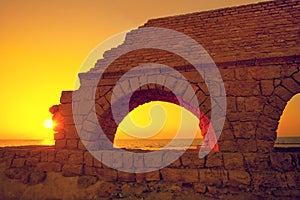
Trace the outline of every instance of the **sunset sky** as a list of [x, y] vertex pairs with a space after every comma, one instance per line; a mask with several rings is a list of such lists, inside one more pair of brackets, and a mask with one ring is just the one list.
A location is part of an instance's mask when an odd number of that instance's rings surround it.
[[140, 106], [135, 109], [127, 115], [119, 125], [119, 127], [116, 133], [116, 139], [137, 139], [141, 138], [152, 139], [165, 139], [169, 137], [172, 138], [178, 133], [177, 138], [193, 138], [194, 134], [198, 138], [202, 138], [201, 133], [199, 126], [199, 119], [187, 110], [175, 104], [170, 103], [166, 102], [152, 101], [154, 102], [147, 103]]
[[1, 96], [0, 103], [1, 109], [0, 132], [0, 139], [36, 139], [51, 138], [53, 134], [52, 129], [47, 129], [42, 125], [46, 119], [51, 117], [48, 108], [54, 104], [58, 104], [62, 90], [72, 90], [81, 64], [91, 51], [100, 43], [113, 35], [136, 28], [146, 22], [148, 19], [232, 6], [260, 2], [259, 0], [213, 0], [209, 1], [199, 0], [143, 0], [117, 0], [113, 1], [91, 0], [87, 1], [81, 0], [0, 0], [0, 56], [1, 64], [0, 83]]

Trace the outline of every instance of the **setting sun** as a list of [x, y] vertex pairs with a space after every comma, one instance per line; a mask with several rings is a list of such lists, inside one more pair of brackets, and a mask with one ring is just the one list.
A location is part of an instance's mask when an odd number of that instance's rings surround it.
[[45, 128], [52, 129], [53, 127], [53, 122], [51, 118], [49, 118], [45, 120], [43, 124]]

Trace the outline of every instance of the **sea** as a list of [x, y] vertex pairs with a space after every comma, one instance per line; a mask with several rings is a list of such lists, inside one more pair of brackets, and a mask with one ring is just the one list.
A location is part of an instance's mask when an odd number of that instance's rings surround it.
[[34, 140], [24, 139], [20, 140], [12, 139], [0, 139], [0, 147], [7, 147], [24, 146], [47, 146], [54, 145], [54, 140]]
[[277, 148], [300, 148], [300, 137], [278, 137], [276, 141], [275, 140], [275, 145], [273, 145]]
[[[174, 149], [178, 150], [187, 149], [197, 149], [202, 146], [204, 140], [196, 138], [192, 141], [185, 139], [174, 139], [170, 145], [171, 139], [150, 139], [128, 140], [116, 140], [113, 147], [120, 148], [131, 149], [152, 150], [156, 150], [164, 148], [165, 149]], [[0, 147], [4, 147], [27, 146], [47, 146], [54, 145], [54, 140], [14, 140], [0, 139]], [[292, 147], [300, 148], [300, 137], [278, 137], [275, 143], [275, 148], [287, 148]], [[188, 146], [186, 145], [192, 143]]]
[[[114, 147], [119, 148], [131, 149], [152, 150], [156, 150], [164, 148], [164, 149], [173, 150], [192, 149], [196, 149], [202, 146], [204, 140], [200, 139], [173, 139], [175, 140], [167, 139], [145, 139], [139, 140], [141, 139], [137, 140], [115, 140], [114, 145]], [[169, 142], [173, 141], [172, 142], [172, 143]]]

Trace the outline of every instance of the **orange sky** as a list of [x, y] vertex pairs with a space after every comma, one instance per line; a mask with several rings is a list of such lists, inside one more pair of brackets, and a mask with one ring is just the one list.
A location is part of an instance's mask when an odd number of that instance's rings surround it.
[[115, 34], [135, 28], [141, 25], [151, 18], [173, 15], [251, 3], [258, 2], [260, 0], [213, 0], [209, 1], [199, 0], [142, 0], [116, 0], [112, 1], [92, 0], [87, 1], [83, 0], [0, 0], [0, 56], [1, 64], [0, 83], [1, 96], [0, 103], [1, 109], [0, 132], [0, 139], [17, 138], [52, 138], [52, 131], [43, 127], [43, 122], [51, 116], [47, 109], [52, 105], [59, 103], [60, 94], [62, 90], [72, 90], [80, 66], [91, 50], [104, 40]]
[[198, 138], [202, 138], [201, 133], [199, 126], [199, 121], [197, 117], [184, 108], [172, 103], [158, 101], [154, 101], [149, 103], [144, 104], [134, 109], [130, 114], [126, 116], [120, 124], [116, 133], [116, 139], [137, 139], [141, 138], [154, 139], [167, 139], [174, 138], [177, 133], [177, 138], [194, 138], [195, 135], [197, 139]]
[[300, 115], [300, 94], [297, 94], [289, 101], [281, 117], [277, 132], [279, 137], [288, 136], [295, 136], [300, 137], [299, 127]]

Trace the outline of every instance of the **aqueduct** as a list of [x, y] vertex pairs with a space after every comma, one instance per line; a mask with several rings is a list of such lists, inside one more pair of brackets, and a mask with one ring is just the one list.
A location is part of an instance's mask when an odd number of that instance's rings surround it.
[[[221, 74], [225, 86], [227, 102], [226, 119], [219, 143], [221, 151], [258, 152], [272, 152], [276, 135], [276, 131], [280, 117], [287, 102], [300, 91], [299, 81], [300, 77], [299, 70], [299, 29], [297, 1], [275, 1], [271, 2], [239, 7], [150, 20], [143, 27], [155, 27], [171, 29], [184, 33], [195, 40], [204, 47], [214, 60]], [[101, 126], [109, 137], [113, 140], [117, 125], [111, 115], [110, 104], [114, 86], [117, 82], [126, 72], [142, 63], [158, 63], [172, 67], [183, 75], [192, 85], [199, 103], [199, 108], [203, 113], [210, 114], [211, 107], [210, 96], [207, 86], [203, 79], [188, 61], [173, 53], [158, 49], [139, 49], [125, 54], [113, 61], [100, 78], [101, 67], [120, 51], [135, 42], [139, 37], [139, 28], [128, 33], [123, 44], [116, 48], [106, 52], [103, 59], [98, 60], [95, 66], [89, 72], [80, 74], [81, 85], [78, 92], [88, 93], [91, 99], [95, 95], [96, 110]], [[140, 87], [131, 100], [131, 110], [141, 104], [152, 100], [162, 100], [174, 103], [174, 98], [167, 99], [165, 94], [171, 91], [158, 84], [150, 84]], [[167, 82], [171, 82], [181, 88], [183, 94], [186, 88], [182, 81], [175, 77], [168, 77], [161, 71], [149, 72], [145, 69], [129, 81], [122, 84], [121, 93], [125, 93], [140, 82], [142, 78], [154, 82], [162, 78]], [[64, 128], [65, 137], [56, 140], [57, 147], [73, 147], [78, 145], [78, 139], [73, 132], [74, 128], [73, 124], [66, 122]], [[58, 114], [65, 116], [71, 113], [71, 92], [63, 92]], [[99, 80], [96, 94], [88, 92], [89, 85], [95, 79]], [[90, 108], [84, 107], [78, 114], [87, 115]], [[83, 119], [82, 123], [83, 129], [91, 129]], [[194, 47], [190, 47], [191, 52]], [[187, 109], [195, 113], [192, 109]]]
[[[300, 45], [299, 41], [300, 23], [300, 0], [279, 0], [243, 6], [155, 19], [150, 20], [141, 27], [128, 33], [123, 44], [118, 47], [106, 52], [103, 59], [98, 60], [94, 67], [88, 72], [80, 74], [80, 87], [77, 93], [83, 92], [86, 99], [95, 99], [93, 106], [85, 106], [77, 109], [76, 113], [72, 113], [72, 102], [81, 100], [73, 98], [73, 91], [63, 91], [60, 100], [61, 104], [50, 108], [54, 115], [53, 119], [60, 123], [56, 128], [54, 150], [41, 151], [39, 159], [33, 166], [38, 171], [53, 171], [60, 172], [65, 176], [94, 176], [106, 182], [117, 181], [121, 183], [125, 182], [162, 181], [177, 183], [189, 183], [196, 193], [211, 193], [215, 195], [224, 192], [224, 188], [234, 187], [240, 190], [263, 192], [277, 196], [300, 196], [300, 157], [299, 150], [289, 150], [281, 151], [274, 149], [274, 143], [276, 139], [276, 132], [281, 115], [288, 101], [295, 95], [300, 92]], [[204, 79], [209, 73], [200, 76], [191, 63], [174, 53], [159, 49], [148, 48], [131, 51], [114, 60], [105, 71], [101, 71], [101, 66], [107, 64], [109, 60], [125, 48], [133, 44], [139, 36], [139, 30], [146, 27], [154, 27], [175, 30], [188, 36], [202, 45], [212, 58], [220, 72], [225, 88], [227, 105], [224, 126], [218, 140], [219, 152], [212, 152], [200, 160], [195, 152], [187, 152], [168, 167], [150, 173], [138, 174], [121, 172], [106, 167], [91, 156], [86, 150], [77, 133], [76, 127], [88, 132], [94, 132], [94, 125], [89, 119], [89, 111], [96, 111], [98, 121], [108, 138], [112, 141], [118, 125], [112, 117], [111, 104], [113, 97], [113, 89], [120, 78], [131, 69], [144, 63], [156, 63], [166, 65], [176, 70], [187, 79], [196, 95], [184, 100], [183, 106], [197, 115], [194, 107], [189, 101], [196, 97], [199, 103], [196, 107], [209, 119], [211, 115], [212, 104], [208, 87], [212, 87], [223, 96], [221, 88], [212, 82], [206, 83]], [[133, 89], [145, 79], [152, 83], [138, 88], [131, 97], [129, 105], [129, 111], [146, 102], [157, 100], [166, 101], [177, 104], [180, 100], [166, 87], [160, 84], [159, 80], [170, 83], [179, 88], [179, 93], [186, 95], [185, 84], [177, 77], [166, 77], [162, 71], [152, 71], [148, 73], [146, 68], [119, 88], [122, 94]], [[29, 158], [22, 156], [10, 158], [9, 170], [19, 167], [18, 160]], [[121, 157], [114, 158], [116, 163], [121, 166], [127, 165]], [[91, 83], [97, 79], [97, 90], [89, 92]], [[79, 127], [75, 126], [73, 114], [78, 116]], [[129, 165], [143, 165], [143, 157], [140, 163], [129, 163]], [[100, 138], [85, 138], [94, 142]], [[193, 52], [193, 46], [188, 49]], [[126, 116], [126, 112], [121, 115]]]

